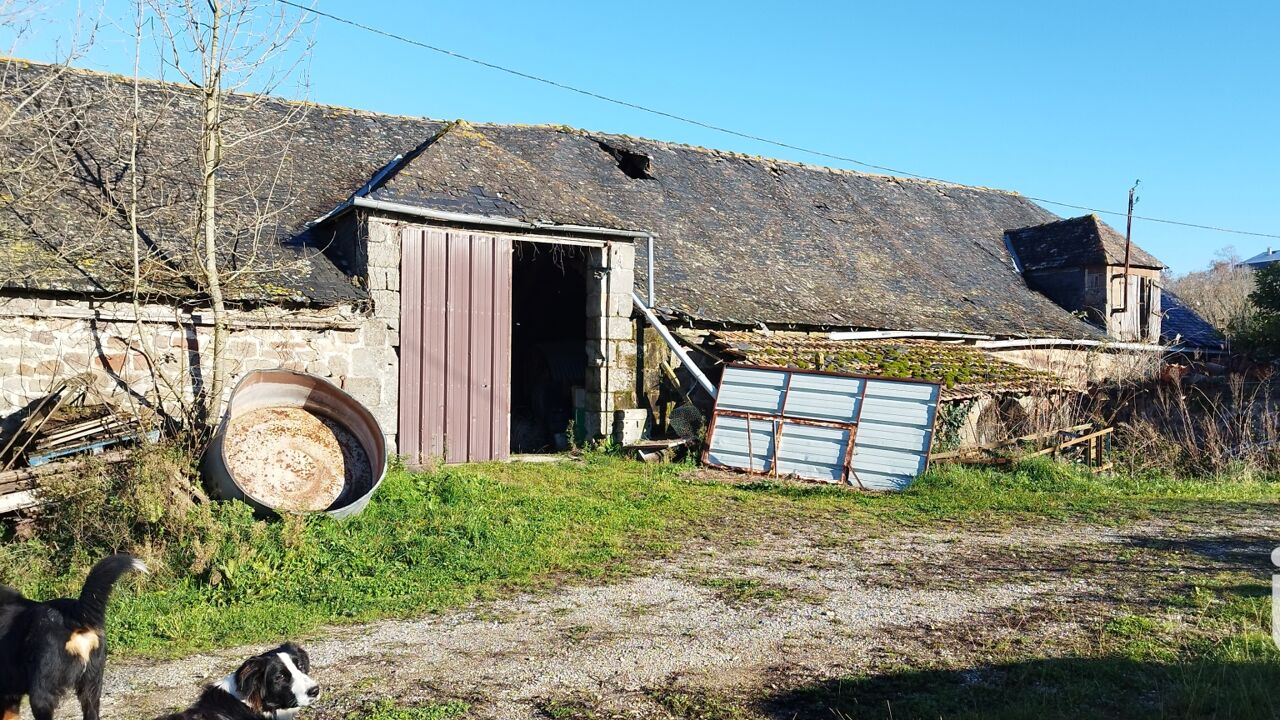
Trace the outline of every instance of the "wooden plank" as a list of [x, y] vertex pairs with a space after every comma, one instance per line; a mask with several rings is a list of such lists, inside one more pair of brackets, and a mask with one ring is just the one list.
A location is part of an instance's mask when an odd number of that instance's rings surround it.
[[1056, 454], [1064, 449], [1075, 446], [1112, 433], [1114, 429], [1109, 427], [1090, 434], [1069, 439], [1044, 449], [1020, 456], [1024, 458], [1036, 457], [1051, 454]]
[[35, 507], [41, 504], [41, 502], [34, 491], [24, 491], [0, 496], [0, 514], [5, 514]]
[[[38, 467], [22, 468], [0, 472], [0, 482], [6, 482], [17, 479], [35, 478], [67, 472], [77, 469], [85, 465], [89, 461], [84, 459], [69, 459], [52, 464], [48, 464]], [[118, 463], [126, 460], [132, 455], [132, 450], [118, 450], [97, 455], [91, 461], [95, 463]]]

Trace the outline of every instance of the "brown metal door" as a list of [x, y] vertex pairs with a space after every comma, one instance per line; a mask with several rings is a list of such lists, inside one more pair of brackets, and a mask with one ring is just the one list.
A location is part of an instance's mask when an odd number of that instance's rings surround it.
[[507, 458], [510, 446], [511, 244], [510, 238], [454, 230], [406, 229], [402, 233], [400, 400], [399, 411], [399, 449], [413, 465], [441, 458], [450, 463]]

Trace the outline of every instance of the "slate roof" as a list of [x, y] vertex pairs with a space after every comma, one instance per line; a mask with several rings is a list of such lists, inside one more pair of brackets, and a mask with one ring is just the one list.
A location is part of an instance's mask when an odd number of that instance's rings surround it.
[[[1008, 232], [1008, 237], [1025, 271], [1071, 267], [1124, 264], [1125, 238], [1095, 215], [1095, 214], [1013, 229]], [[1166, 266], [1133, 242], [1130, 254], [1130, 266], [1135, 267], [1162, 269]]]
[[1061, 377], [1049, 371], [1028, 368], [996, 357], [977, 348], [960, 344], [921, 340], [831, 340], [818, 336], [795, 333], [775, 333], [766, 335], [757, 331], [712, 332], [703, 344], [728, 361], [741, 361], [759, 365], [927, 380], [942, 384], [942, 400], [958, 400], [987, 395], [1032, 393], [1065, 389], [1067, 384]]
[[1178, 296], [1166, 289], [1162, 289], [1161, 294], [1162, 311], [1161, 340], [1164, 344], [1179, 344], [1195, 348], [1219, 350], [1224, 348], [1225, 340], [1221, 332], [1201, 316]]
[[[244, 298], [297, 299], [327, 303], [364, 295], [321, 252], [333, 226], [308, 227], [403, 155], [368, 193], [376, 199], [495, 217], [650, 231], [656, 235], [656, 288], [659, 308], [688, 322], [738, 326], [870, 328], [962, 331], [1007, 336], [1101, 337], [1098, 331], [1025, 286], [1004, 245], [1004, 230], [1052, 222], [1058, 217], [1015, 193], [843, 171], [667, 143], [550, 126], [473, 125], [375, 114], [253, 96], [235, 96], [229, 103], [229, 135], [267, 130], [231, 149], [220, 176], [225, 256], [243, 270], [236, 292]], [[66, 112], [75, 116], [76, 143], [65, 143], [49, 162], [79, 169], [76, 181], [22, 216], [11, 207], [0, 218], [0, 243], [13, 265], [0, 282], [10, 288], [119, 292], [130, 268], [129, 235], [120, 213], [131, 85], [130, 79], [76, 71], [62, 78]], [[165, 83], [143, 82], [144, 233], [155, 246], [151, 260], [170, 281], [160, 289], [177, 293], [199, 291], [183, 238], [193, 237], [198, 107], [190, 91]], [[30, 152], [39, 138], [16, 137], [0, 144], [8, 160]], [[260, 224], [266, 241], [252, 253], [248, 231]], [[636, 290], [646, 286], [644, 247], [640, 244]], [[267, 208], [266, 222], [254, 220]]]
[[[235, 274], [227, 291], [233, 299], [329, 304], [366, 297], [320, 250], [325, 238], [300, 235], [308, 223], [341, 202], [398, 152], [406, 152], [443, 126], [439, 123], [295, 103], [267, 97], [239, 95], [228, 98], [227, 138], [241, 141], [228, 151], [219, 178], [223, 265]], [[28, 172], [0, 172], [0, 288], [32, 290], [111, 296], [128, 290], [132, 277], [132, 244], [127, 217], [129, 140], [132, 82], [129, 78], [72, 70], [56, 78], [56, 82], [0, 140], [0, 168], [14, 169], [20, 161], [32, 164]], [[158, 295], [189, 297], [201, 292], [193, 247], [199, 162], [197, 98], [184, 86], [144, 80], [140, 85], [141, 117], [139, 227], [147, 250], [144, 260], [147, 290]], [[15, 90], [56, 72], [48, 66], [0, 58], [0, 107], [13, 100]], [[55, 142], [46, 142], [50, 125], [60, 130]]]
[[[852, 327], [963, 331], [1015, 336], [1098, 337], [1097, 331], [1029, 288], [1014, 269], [1003, 241], [1004, 229], [1052, 220], [1057, 216], [1010, 192], [834, 170], [668, 143], [554, 127], [474, 125], [454, 123], [393, 170], [369, 196], [437, 210], [462, 211], [526, 221], [592, 225], [654, 232], [658, 307], [692, 322], [737, 325]], [[646, 264], [642, 244], [636, 264], [637, 290], [645, 288]]]
[[1255, 268], [1265, 267], [1273, 264], [1280, 263], [1280, 252], [1275, 251], [1270, 247], [1264, 252], [1260, 253], [1241, 262], [1240, 265]]

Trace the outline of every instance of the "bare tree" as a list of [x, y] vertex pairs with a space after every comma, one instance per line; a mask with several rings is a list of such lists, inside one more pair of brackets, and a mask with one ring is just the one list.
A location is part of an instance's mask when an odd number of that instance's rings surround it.
[[[276, 239], [265, 231], [289, 200], [275, 192], [278, 177], [259, 178], [237, 196], [222, 198], [220, 178], [229, 151], [273, 133], [283, 134], [295, 114], [291, 112], [269, 127], [235, 122], [235, 116], [247, 115], [298, 68], [304, 54], [294, 52], [304, 24], [303, 17], [278, 4], [259, 0], [151, 0], [151, 8], [162, 29], [165, 64], [198, 94], [201, 119], [198, 141], [199, 153], [198, 215], [190, 227], [194, 230], [192, 248], [199, 262], [203, 291], [208, 297], [214, 327], [208, 357], [210, 377], [199, 398], [207, 427], [217, 426], [229, 374], [226, 347], [229, 334], [227, 288], [246, 275], [263, 271], [256, 257], [266, 244]], [[227, 204], [242, 206], [251, 199], [250, 221], [222, 222], [222, 211]], [[225, 249], [229, 240], [238, 246], [234, 258]]]
[[1254, 288], [1254, 274], [1252, 270], [1240, 266], [1240, 259], [1231, 247], [1219, 249], [1208, 269], [1192, 272], [1166, 280], [1164, 286], [1174, 293], [1209, 322], [1229, 337], [1244, 329], [1253, 312], [1253, 307], [1249, 297]]

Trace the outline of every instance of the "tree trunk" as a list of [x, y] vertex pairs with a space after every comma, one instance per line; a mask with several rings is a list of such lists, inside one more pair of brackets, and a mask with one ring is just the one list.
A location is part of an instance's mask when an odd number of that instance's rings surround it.
[[222, 14], [221, 0], [208, 0], [211, 13], [210, 40], [206, 49], [203, 95], [202, 160], [203, 181], [201, 215], [203, 236], [204, 274], [213, 317], [213, 334], [210, 352], [210, 379], [206, 386], [204, 409], [206, 423], [210, 430], [216, 427], [221, 416], [222, 396], [227, 383], [228, 370], [225, 349], [228, 332], [225, 301], [223, 297], [217, 247], [217, 172], [222, 156], [221, 95], [222, 61], [220, 54], [220, 37]]

